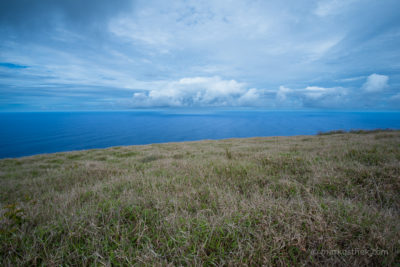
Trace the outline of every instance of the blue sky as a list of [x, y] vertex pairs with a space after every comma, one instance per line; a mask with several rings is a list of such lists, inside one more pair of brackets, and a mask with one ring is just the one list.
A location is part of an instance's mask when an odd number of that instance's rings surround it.
[[0, 111], [45, 110], [121, 110], [143, 108], [213, 108], [218, 107], [272, 109], [400, 110], [400, 0], [340, 0], [242, 1], [222, 0], [218, 1], [88, 0], [84, 1], [74, 0], [0, 1]]

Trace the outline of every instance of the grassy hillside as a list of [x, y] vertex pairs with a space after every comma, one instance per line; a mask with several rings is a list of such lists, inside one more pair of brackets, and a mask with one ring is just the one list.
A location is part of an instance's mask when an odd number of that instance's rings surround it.
[[0, 265], [87, 265], [92, 264], [117, 265], [146, 264], [167, 265], [230, 265], [234, 264], [265, 265], [397, 265], [400, 261], [400, 131], [378, 132], [339, 133], [311, 136], [257, 138], [161, 144], [142, 146], [119, 147], [0, 160]]

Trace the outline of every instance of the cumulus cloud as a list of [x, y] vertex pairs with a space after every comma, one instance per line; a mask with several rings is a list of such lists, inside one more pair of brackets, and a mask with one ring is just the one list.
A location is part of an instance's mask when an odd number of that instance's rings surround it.
[[343, 104], [347, 101], [348, 89], [341, 87], [328, 87], [312, 86], [308, 86], [304, 88], [295, 89], [291, 89], [284, 86], [280, 86], [276, 93], [276, 98], [279, 105], [285, 106], [285, 104], [292, 107], [316, 107], [320, 108], [329, 107], [335, 107], [339, 106]]
[[241, 83], [234, 80], [225, 80], [215, 75], [215, 77], [193, 77], [183, 78], [179, 80], [160, 83], [153, 89], [141, 92], [137, 92], [133, 94], [133, 106], [143, 107], [148, 106], [157, 106], [161, 107], [165, 106], [178, 107], [205, 106], [253, 106], [259, 104], [263, 95], [263, 91], [255, 88], [248, 88], [245, 83]]
[[347, 95], [347, 89], [342, 87], [330, 87], [330, 88], [315, 86], [308, 86], [302, 89], [297, 89], [295, 90], [281, 86], [277, 92], [277, 98], [281, 100], [285, 100], [289, 97], [300, 97], [304, 99], [304, 98], [312, 100], [317, 100], [326, 97], [332, 97], [339, 96], [341, 97]]
[[276, 96], [277, 100], [281, 101], [285, 101], [287, 98], [287, 94], [292, 92], [292, 90], [291, 89], [281, 85], [279, 88], [279, 89], [276, 94]]
[[314, 86], [307, 86], [303, 91], [303, 97], [302, 95], [303, 105], [306, 107], [329, 108], [345, 107], [348, 98], [348, 89], [343, 87], [329, 87], [329, 88]]
[[312, 99], [319, 99], [328, 96], [342, 96], [346, 94], [346, 90], [342, 87], [337, 87], [327, 88], [315, 86], [309, 86], [304, 89], [304, 94], [307, 98]]
[[278, 108], [285, 108], [289, 107], [296, 108], [306, 108], [313, 107], [324, 108], [339, 107], [348, 101], [348, 89], [343, 87], [331, 87], [309, 86], [302, 88], [294, 89], [281, 85], [278, 90], [273, 90], [253, 88], [249, 87], [246, 83], [239, 82], [235, 80], [229, 80], [223, 79], [218, 76], [212, 77], [188, 77], [173, 81], [164, 81], [148, 84], [147, 87], [153, 87], [151, 89], [134, 92], [131, 104], [135, 107], [241, 107], [255, 107]]
[[369, 76], [368, 77], [366, 81], [363, 85], [362, 87], [364, 91], [372, 93], [373, 92], [379, 92], [383, 90], [387, 87], [388, 87], [388, 83], [389, 77], [385, 75], [381, 75], [377, 74], [374, 73]]

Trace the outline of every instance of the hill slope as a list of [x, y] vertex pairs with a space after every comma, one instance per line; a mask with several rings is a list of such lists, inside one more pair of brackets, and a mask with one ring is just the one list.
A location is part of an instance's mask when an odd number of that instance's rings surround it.
[[294, 265], [352, 265], [357, 264], [392, 265], [400, 261], [400, 131], [385, 132], [353, 133], [311, 136], [255, 138], [161, 144], [142, 146], [119, 147], [0, 160], [0, 264], [7, 265], [105, 264], [110, 265], [150, 264], [199, 265], [209, 264]]

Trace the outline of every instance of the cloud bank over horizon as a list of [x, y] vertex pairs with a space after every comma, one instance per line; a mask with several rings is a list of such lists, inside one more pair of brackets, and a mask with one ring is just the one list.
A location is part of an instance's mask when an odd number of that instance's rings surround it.
[[247, 107], [269, 109], [351, 109], [400, 110], [400, 20], [398, 14], [400, 2], [393, 0], [371, 0], [253, 1], [207, 1], [181, 0], [170, 2], [155, 0], [80, 1], [76, 0], [50, 1], [13, 0], [0, 2], [0, 110], [109, 110], [169, 107], [189, 108], [194, 107]]

